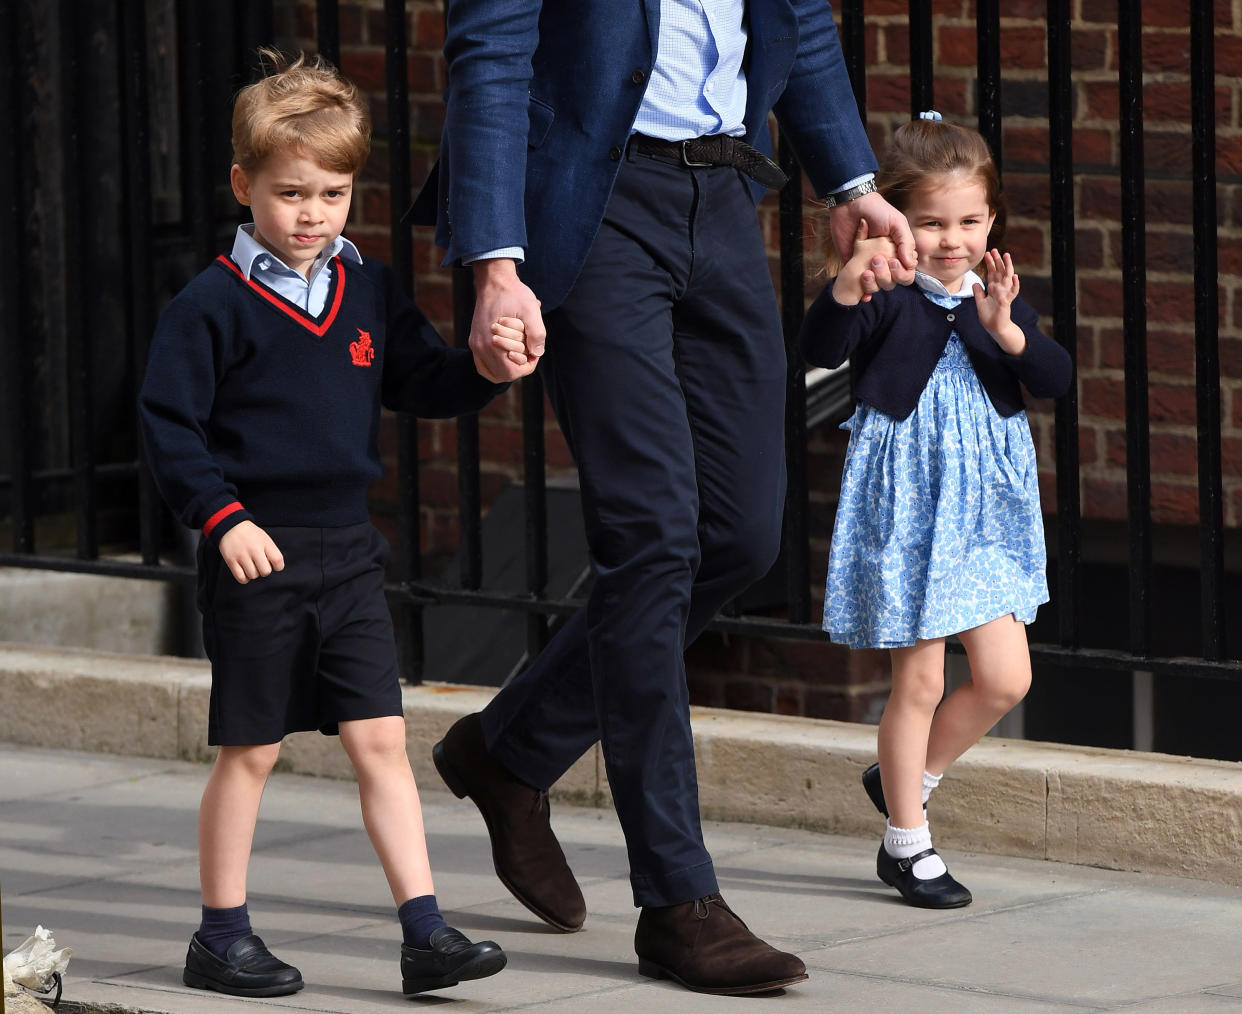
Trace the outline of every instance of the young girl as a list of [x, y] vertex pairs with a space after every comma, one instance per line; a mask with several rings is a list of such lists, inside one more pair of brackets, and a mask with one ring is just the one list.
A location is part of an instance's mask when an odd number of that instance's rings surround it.
[[[1048, 597], [1036, 458], [1019, 384], [1039, 398], [1063, 395], [1072, 379], [1069, 355], [1038, 329], [1036, 312], [1022, 299], [1010, 255], [988, 247], [989, 234], [1003, 209], [998, 173], [980, 134], [943, 122], [936, 112], [898, 128], [876, 178], [881, 193], [907, 216], [915, 237], [918, 266], [913, 286], [893, 285], [896, 264], [888, 239], [871, 239], [860, 227], [851, 257], [807, 313], [801, 339], [804, 356], [813, 364], [835, 367], [852, 355], [857, 368], [856, 411], [844, 427], [851, 431], [830, 554], [823, 625], [835, 643], [891, 650], [892, 689], [878, 729], [879, 764], [863, 774], [864, 788], [889, 820], [877, 860], [877, 875], [913, 906], [944, 909], [970, 904], [972, 894], [952, 877], [932, 845], [924, 804], [948, 766], [1024, 697], [1032, 677], [1025, 628]], [[946, 636], [958, 636], [970, 662], [971, 678], [942, 701]], [[973, 269], [983, 264], [987, 283]]]

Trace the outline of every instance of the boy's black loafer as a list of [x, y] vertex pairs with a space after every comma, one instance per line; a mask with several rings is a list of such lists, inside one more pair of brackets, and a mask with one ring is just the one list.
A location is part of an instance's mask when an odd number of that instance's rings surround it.
[[188, 986], [244, 997], [271, 997], [291, 994], [303, 988], [304, 982], [298, 969], [275, 958], [257, 935], [249, 935], [234, 942], [228, 949], [224, 959], [219, 958], [199, 941], [195, 934], [189, 943], [182, 983]]
[[455, 986], [459, 981], [483, 978], [497, 973], [505, 967], [508, 959], [502, 949], [492, 941], [473, 943], [459, 931], [449, 926], [443, 926], [433, 931], [430, 937], [430, 949], [418, 949], [404, 943], [401, 948], [401, 969], [403, 981], [403, 994], [408, 996], [430, 990]]
[[887, 807], [885, 802], [878, 763], [874, 763], [862, 772], [862, 784], [867, 794], [878, 811], [885, 816], [889, 816]]
[[970, 891], [960, 884], [947, 872], [935, 878], [926, 880], [918, 878], [912, 871], [913, 865], [923, 858], [937, 854], [934, 848], [924, 850], [906, 859], [898, 859], [890, 856], [881, 844], [877, 860], [877, 874], [884, 883], [897, 889], [907, 903], [917, 907], [933, 909], [945, 909], [967, 906], [973, 901]]

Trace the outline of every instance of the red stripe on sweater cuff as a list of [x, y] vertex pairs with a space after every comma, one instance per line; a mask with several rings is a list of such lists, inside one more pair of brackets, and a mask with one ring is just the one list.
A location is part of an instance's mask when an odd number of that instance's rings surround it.
[[214, 528], [225, 518], [235, 512], [244, 509], [240, 502], [235, 501], [219, 510], [209, 518], [202, 528], [202, 532], [205, 537], [209, 536]]

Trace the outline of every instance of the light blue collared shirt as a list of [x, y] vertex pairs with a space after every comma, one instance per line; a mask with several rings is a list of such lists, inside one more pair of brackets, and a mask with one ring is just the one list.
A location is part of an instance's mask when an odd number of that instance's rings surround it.
[[338, 236], [322, 251], [313, 264], [308, 277], [289, 267], [278, 257], [255, 240], [253, 223], [246, 223], [238, 227], [230, 257], [248, 280], [253, 278], [317, 318], [325, 305], [331, 282], [331, 259], [338, 255], [362, 264], [362, 256], [354, 244], [343, 236]]
[[740, 135], [745, 133], [744, 121], [747, 93], [743, 62], [748, 37], [743, 20], [745, 8], [744, 0], [662, 0], [656, 59], [633, 130], [655, 138], [676, 141], [714, 134]]

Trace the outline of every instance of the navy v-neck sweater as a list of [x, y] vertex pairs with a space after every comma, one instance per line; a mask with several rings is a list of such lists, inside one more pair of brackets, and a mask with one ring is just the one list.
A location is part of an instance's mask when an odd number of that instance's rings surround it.
[[391, 268], [370, 259], [359, 265], [333, 259], [331, 288], [323, 310], [316, 318], [255, 280], [247, 280], [231, 260], [221, 256], [187, 285], [161, 313], [138, 403], [150, 466], [162, 495], [180, 520], [215, 540], [244, 519], [265, 526], [337, 527], [367, 521], [366, 489], [382, 472], [377, 444], [381, 406], [437, 419], [476, 411], [507, 386], [492, 384], [477, 373], [470, 351], [448, 347], [423, 315], [399, 290]]

